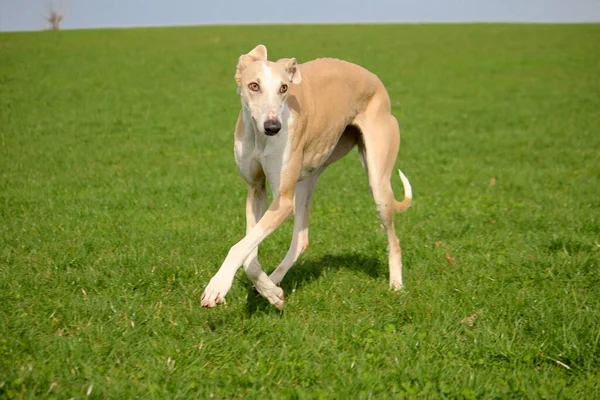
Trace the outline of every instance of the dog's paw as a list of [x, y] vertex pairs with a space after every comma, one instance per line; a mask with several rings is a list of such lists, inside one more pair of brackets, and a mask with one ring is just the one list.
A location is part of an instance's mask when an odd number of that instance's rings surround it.
[[205, 289], [201, 297], [201, 306], [204, 307], [212, 308], [219, 304], [225, 304], [225, 297], [231, 286], [232, 285], [218, 279], [217, 277], [213, 277]]
[[394, 281], [390, 281], [390, 289], [394, 291], [400, 291], [403, 289], [403, 285], [401, 281], [393, 280]]
[[264, 284], [256, 283], [254, 287], [258, 292], [262, 296], [266, 298], [270, 303], [280, 310], [283, 310], [284, 306], [284, 299], [283, 290], [279, 287], [270, 282], [270, 284]]

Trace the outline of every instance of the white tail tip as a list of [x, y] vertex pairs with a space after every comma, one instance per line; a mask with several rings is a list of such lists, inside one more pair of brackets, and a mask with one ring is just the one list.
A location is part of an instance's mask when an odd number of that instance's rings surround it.
[[403, 173], [400, 169], [398, 170], [399, 174], [399, 175], [404, 187], [404, 197], [412, 199], [413, 195], [412, 192], [412, 188], [408, 179]]

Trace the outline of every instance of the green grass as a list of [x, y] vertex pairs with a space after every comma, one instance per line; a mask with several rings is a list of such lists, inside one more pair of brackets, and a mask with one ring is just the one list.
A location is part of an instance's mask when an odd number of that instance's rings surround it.
[[[408, 397], [489, 398], [600, 398], [600, 25], [364, 25], [337, 26], [216, 27], [48, 32], [0, 34], [0, 397], [119, 398], [368, 398]], [[388, 88], [404, 137], [397, 165], [410, 178], [415, 194], [413, 208], [395, 219], [403, 249], [405, 292], [388, 292], [386, 244], [356, 151], [330, 168], [317, 185], [311, 216], [311, 246], [283, 282], [287, 307], [280, 313], [256, 295], [240, 270], [224, 307], [202, 310], [198, 298], [230, 248], [244, 234], [245, 187], [233, 160], [233, 129], [239, 108], [233, 77], [237, 57], [262, 42], [267, 45], [271, 59], [294, 56], [303, 61], [328, 55], [356, 62], [378, 74]], [[269, 273], [284, 256], [291, 237], [291, 220], [261, 245], [261, 263]], [[393, 185], [399, 198], [402, 184], [395, 176]]]

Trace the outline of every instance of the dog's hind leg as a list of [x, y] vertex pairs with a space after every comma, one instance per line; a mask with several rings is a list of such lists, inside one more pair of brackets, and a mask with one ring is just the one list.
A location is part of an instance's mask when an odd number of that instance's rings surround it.
[[374, 116], [366, 116], [356, 121], [363, 134], [363, 139], [359, 146], [359, 155], [367, 173], [372, 194], [383, 226], [387, 235], [390, 287], [397, 290], [402, 287], [402, 260], [400, 244], [395, 232], [393, 216], [396, 210], [400, 210], [399, 203], [395, 200], [390, 181], [400, 143], [399, 129], [396, 119], [389, 113], [379, 112]]
[[319, 175], [314, 175], [298, 183], [296, 187], [294, 209], [295, 207], [294, 222], [294, 228], [292, 240], [290, 247], [284, 259], [269, 277], [274, 284], [279, 285], [285, 275], [293, 265], [301, 254], [307, 249], [309, 242], [308, 234], [309, 218], [309, 212], [312, 196]]

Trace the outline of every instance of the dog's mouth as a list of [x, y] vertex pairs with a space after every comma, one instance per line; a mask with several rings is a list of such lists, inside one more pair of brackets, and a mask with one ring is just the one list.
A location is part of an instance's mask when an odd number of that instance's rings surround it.
[[275, 131], [273, 131], [265, 130], [264, 133], [265, 135], [270, 136], [274, 136], [278, 134], [279, 130]]

